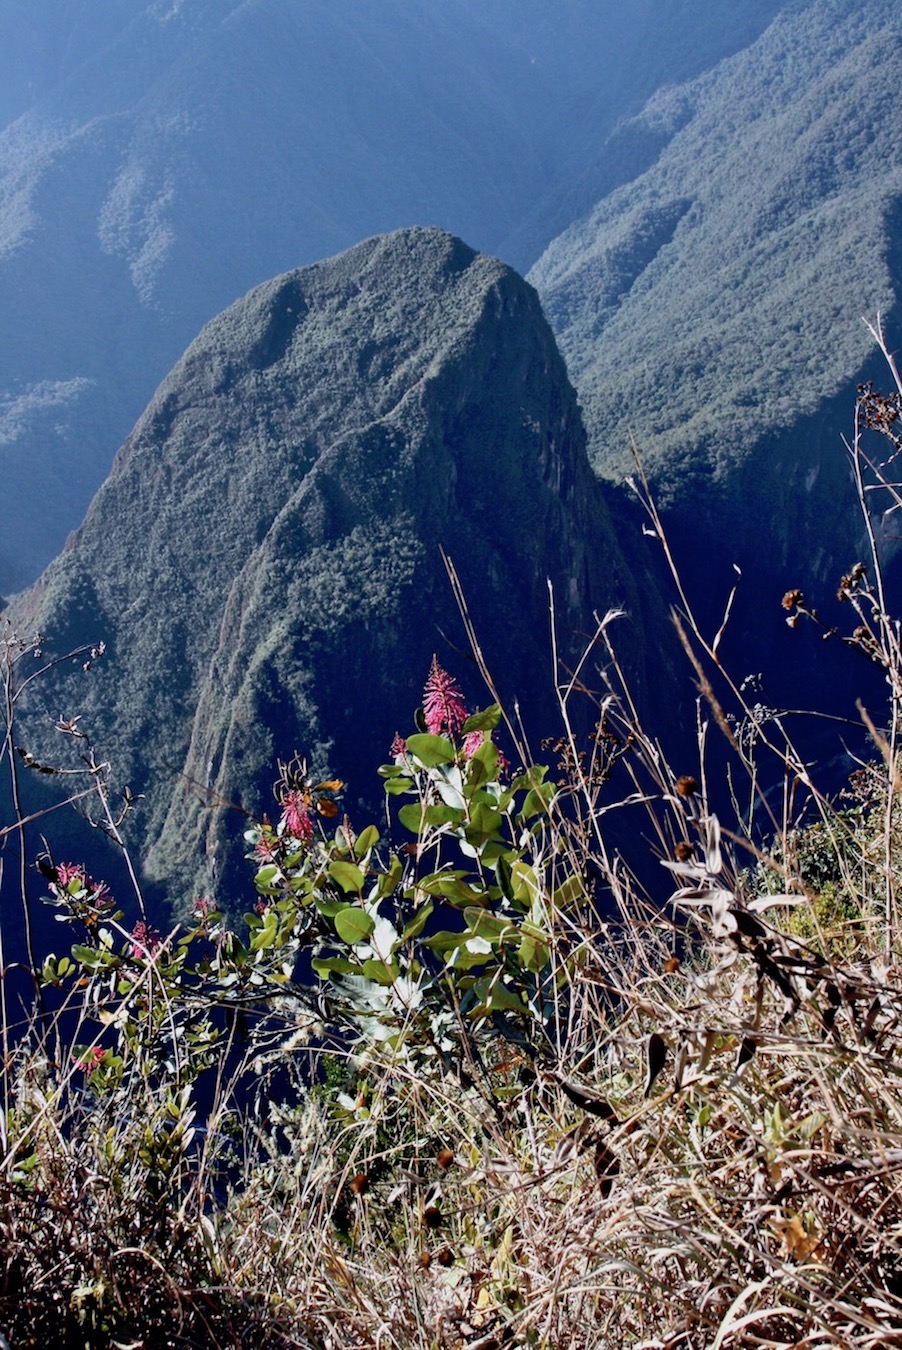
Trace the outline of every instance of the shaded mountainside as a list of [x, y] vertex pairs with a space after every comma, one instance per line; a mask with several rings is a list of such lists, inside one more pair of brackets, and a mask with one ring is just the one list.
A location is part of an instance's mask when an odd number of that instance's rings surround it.
[[258, 813], [270, 808], [276, 759], [298, 751], [350, 780], [347, 803], [379, 797], [374, 767], [385, 759], [394, 730], [408, 727], [433, 650], [463, 677], [471, 700], [487, 701], [478, 679], [448, 642], [467, 648], [440, 554], [443, 546], [457, 565], [480, 636], [505, 696], [522, 696], [539, 720], [552, 695], [546, 577], [554, 583], [563, 649], [592, 627], [591, 610], [624, 603], [632, 617], [623, 634], [634, 654], [658, 617], [640, 565], [625, 561], [589, 463], [575, 397], [534, 291], [507, 267], [438, 230], [407, 230], [367, 241], [342, 256], [265, 283], [209, 324], [166, 379], [117, 457], [114, 470], [64, 553], [11, 611], [15, 627], [46, 634], [45, 654], [103, 639], [108, 652], [87, 677], [77, 667], [36, 683], [29, 742], [50, 719], [81, 713], [124, 783], [147, 795], [138, 819], [140, 853], [176, 903], [193, 889], [244, 886], [238, 817], [205, 806], [204, 789]]
[[890, 338], [899, 334], [898, 296], [902, 275], [902, 20], [898, 6], [885, 0], [800, 0], [779, 15], [758, 41], [695, 82], [656, 94], [641, 115], [620, 127], [605, 149], [614, 187], [583, 220], [555, 241], [531, 271], [585, 410], [591, 460], [601, 473], [615, 479], [632, 470], [627, 437], [632, 429], [664, 501], [694, 543], [695, 558], [706, 572], [713, 552], [752, 571], [792, 575], [793, 585], [846, 570], [859, 546], [841, 434], [849, 429], [855, 384], [872, 374], [885, 383], [860, 316], [885, 314]]
[[0, 520], [0, 592], [29, 585], [81, 518], [120, 444], [162, 377], [204, 323], [254, 284], [383, 231], [415, 224], [437, 224], [523, 267], [592, 200], [598, 147], [619, 116], [636, 111], [662, 80], [686, 79], [756, 35], [783, 0], [735, 0], [725, 15], [703, 0], [635, 0], [616, 5], [587, 0], [557, 0], [552, 20], [546, 0], [444, 0], [381, 0], [379, 5], [337, 0], [162, 0], [136, 5], [116, 0], [0, 0], [0, 472], [5, 494]]

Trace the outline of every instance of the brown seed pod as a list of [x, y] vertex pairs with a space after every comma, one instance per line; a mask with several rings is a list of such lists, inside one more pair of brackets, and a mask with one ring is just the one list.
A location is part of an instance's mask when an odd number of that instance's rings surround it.
[[349, 1189], [356, 1195], [362, 1196], [369, 1188], [369, 1181], [367, 1175], [362, 1172], [358, 1172], [349, 1182]]
[[441, 1266], [446, 1267], [451, 1266], [454, 1260], [454, 1254], [449, 1247], [444, 1247], [437, 1252], [436, 1259]]
[[436, 1156], [436, 1160], [437, 1164], [442, 1170], [446, 1170], [451, 1167], [455, 1160], [455, 1156], [453, 1150], [447, 1147], [441, 1149]]
[[427, 1227], [434, 1230], [440, 1227], [442, 1220], [441, 1212], [437, 1205], [432, 1204], [425, 1207], [423, 1215], [424, 1221]]

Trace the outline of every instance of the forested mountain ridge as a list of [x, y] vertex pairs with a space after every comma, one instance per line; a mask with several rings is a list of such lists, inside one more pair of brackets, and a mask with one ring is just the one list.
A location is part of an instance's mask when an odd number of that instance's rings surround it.
[[436, 224], [522, 268], [598, 195], [598, 147], [619, 116], [636, 111], [660, 82], [686, 79], [753, 38], [781, 6], [778, 0], [737, 0], [726, 14], [699, 0], [633, 0], [618, 6], [559, 0], [551, 14], [542, 0], [361, 5], [347, 0], [155, 0], [155, 4], [0, 0], [0, 467], [5, 499], [0, 524], [0, 593], [27, 585], [56, 552], [107, 474], [114, 453], [165, 373], [204, 323], [255, 283], [332, 254], [380, 231], [416, 224]]
[[787, 7], [753, 45], [688, 85], [658, 93], [638, 118], [621, 127], [609, 143], [609, 162], [636, 155], [644, 170], [605, 197], [586, 218], [553, 243], [531, 272], [579, 392], [595, 467], [615, 479], [630, 471], [629, 430], [635, 435], [662, 498], [693, 531], [704, 530], [708, 547], [725, 540], [744, 566], [760, 561], [763, 521], [768, 567], [822, 577], [855, 546], [840, 431], [846, 430], [855, 383], [870, 374], [873, 344], [860, 318], [884, 313], [891, 337], [898, 329], [902, 179], [902, 23], [897, 6], [881, 1], [819, 0]]
[[[160, 387], [68, 547], [10, 611], [15, 629], [46, 634], [45, 656], [102, 639], [108, 650], [87, 677], [78, 662], [37, 681], [22, 737], [36, 754], [59, 755], [47, 729], [61, 715], [80, 714], [130, 790], [148, 794], [137, 818], [137, 850], [177, 903], [196, 886], [240, 894], [245, 874], [234, 817], [209, 803], [232, 799], [256, 815], [270, 808], [275, 763], [299, 750], [314, 770], [350, 778], [348, 804], [376, 795], [372, 768], [386, 757], [394, 730], [405, 724], [434, 650], [467, 667], [467, 646], [439, 551], [443, 545], [458, 568], [475, 623], [506, 698], [521, 697], [535, 727], [552, 696], [546, 577], [554, 583], [562, 655], [593, 628], [592, 611], [626, 605], [625, 659], [639, 671], [642, 626], [652, 627], [653, 588], [642, 583], [645, 564], [624, 557], [590, 466], [575, 397], [534, 292], [513, 271], [438, 230], [407, 230], [365, 242], [345, 255], [266, 283], [208, 325]], [[488, 700], [475, 674], [469, 698]]]

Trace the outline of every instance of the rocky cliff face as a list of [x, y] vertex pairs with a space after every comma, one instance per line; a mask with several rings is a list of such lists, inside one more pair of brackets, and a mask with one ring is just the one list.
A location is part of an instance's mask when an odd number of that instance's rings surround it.
[[147, 796], [138, 819], [140, 848], [154, 877], [186, 887], [235, 889], [237, 819], [207, 803], [229, 799], [256, 814], [270, 807], [275, 761], [297, 752], [349, 780], [349, 800], [379, 797], [373, 769], [384, 758], [395, 727], [407, 727], [433, 650], [462, 676], [473, 701], [487, 698], [468, 670], [463, 636], [439, 549], [445, 549], [458, 568], [478, 630], [504, 693], [547, 708], [551, 695], [546, 577], [553, 580], [563, 643], [591, 625], [591, 610], [622, 602], [640, 622], [646, 599], [618, 545], [587, 459], [575, 397], [534, 292], [512, 270], [439, 231], [421, 229], [371, 239], [348, 253], [260, 286], [206, 327], [162, 385], [118, 455], [113, 471], [66, 550], [12, 612], [17, 626], [39, 628], [58, 652], [85, 640], [107, 642], [107, 655], [86, 677], [78, 670], [35, 687], [53, 715], [82, 713], [123, 780]]

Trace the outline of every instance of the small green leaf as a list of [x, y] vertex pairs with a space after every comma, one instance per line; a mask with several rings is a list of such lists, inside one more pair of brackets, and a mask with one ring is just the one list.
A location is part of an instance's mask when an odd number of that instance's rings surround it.
[[514, 900], [514, 892], [512, 882], [512, 873], [510, 864], [505, 856], [501, 855], [496, 860], [495, 868], [498, 884], [505, 898], [512, 901]]
[[477, 890], [456, 877], [447, 874], [437, 886], [438, 894], [458, 907], [484, 905], [488, 903], [488, 899], [484, 891]]
[[442, 931], [425, 940], [424, 945], [436, 953], [446, 952], [465, 945], [472, 935], [468, 932], [458, 933], [447, 931]]
[[365, 828], [357, 837], [354, 843], [354, 850], [355, 856], [359, 859], [363, 858], [378, 842], [380, 837], [378, 829], [374, 825], [370, 825]]
[[344, 974], [359, 974], [361, 969], [359, 965], [344, 958], [332, 957], [330, 958], [314, 958], [311, 963], [315, 972], [323, 978], [328, 978], [331, 973]]
[[412, 755], [425, 767], [435, 767], [439, 765], [454, 762], [455, 758], [455, 750], [451, 743], [445, 738], [440, 736], [415, 734], [407, 739], [407, 752]]
[[471, 934], [469, 935], [479, 937], [493, 944], [517, 937], [517, 929], [509, 921], [499, 918], [485, 910], [473, 907], [466, 910], [464, 916]]
[[392, 855], [388, 870], [379, 877], [377, 884], [377, 894], [380, 899], [390, 895], [400, 883], [403, 873], [402, 865], [397, 855]]
[[518, 959], [523, 968], [533, 973], [539, 973], [547, 963], [550, 955], [550, 951], [547, 939], [539, 936], [532, 932], [523, 931], [518, 952]]
[[362, 872], [356, 864], [339, 860], [330, 864], [328, 871], [330, 876], [340, 887], [346, 893], [360, 893], [364, 884], [364, 877]]
[[257, 951], [272, 945], [276, 937], [279, 925], [278, 914], [275, 909], [269, 909], [266, 914], [263, 924], [252, 936], [250, 942], [250, 950]]
[[484, 802], [478, 802], [473, 806], [470, 820], [465, 829], [465, 834], [467, 841], [476, 847], [483, 845], [497, 835], [502, 823], [503, 817], [494, 807]]
[[271, 889], [278, 878], [279, 878], [280, 870], [276, 864], [270, 863], [259, 868], [255, 876], [255, 884], [258, 890], [266, 892]]
[[313, 898], [315, 907], [319, 913], [328, 918], [332, 918], [346, 907], [347, 902], [317, 893]]
[[371, 959], [364, 962], [362, 967], [364, 975], [369, 979], [381, 985], [386, 986], [393, 984], [400, 974], [399, 968], [393, 964], [389, 966], [382, 961]]
[[403, 931], [401, 938], [402, 943], [420, 935], [433, 911], [434, 905], [432, 898], [428, 898], [420, 907], [416, 914], [406, 926]]
[[356, 906], [349, 905], [334, 916], [334, 923], [337, 931], [342, 940], [350, 945], [355, 945], [363, 942], [373, 933], [375, 926], [375, 921], [366, 911]]
[[485, 710], [477, 711], [468, 718], [462, 727], [461, 734], [465, 736], [475, 731], [491, 731], [498, 725], [501, 717], [501, 707], [497, 704], [491, 704]]
[[573, 875], [553, 890], [552, 899], [556, 908], [565, 908], [583, 896], [584, 892], [583, 882], [579, 876]]
[[518, 817], [524, 822], [537, 814], [546, 815], [548, 811], [548, 806], [555, 794], [555, 788], [553, 783], [542, 783], [537, 787], [530, 790], [527, 794]]

